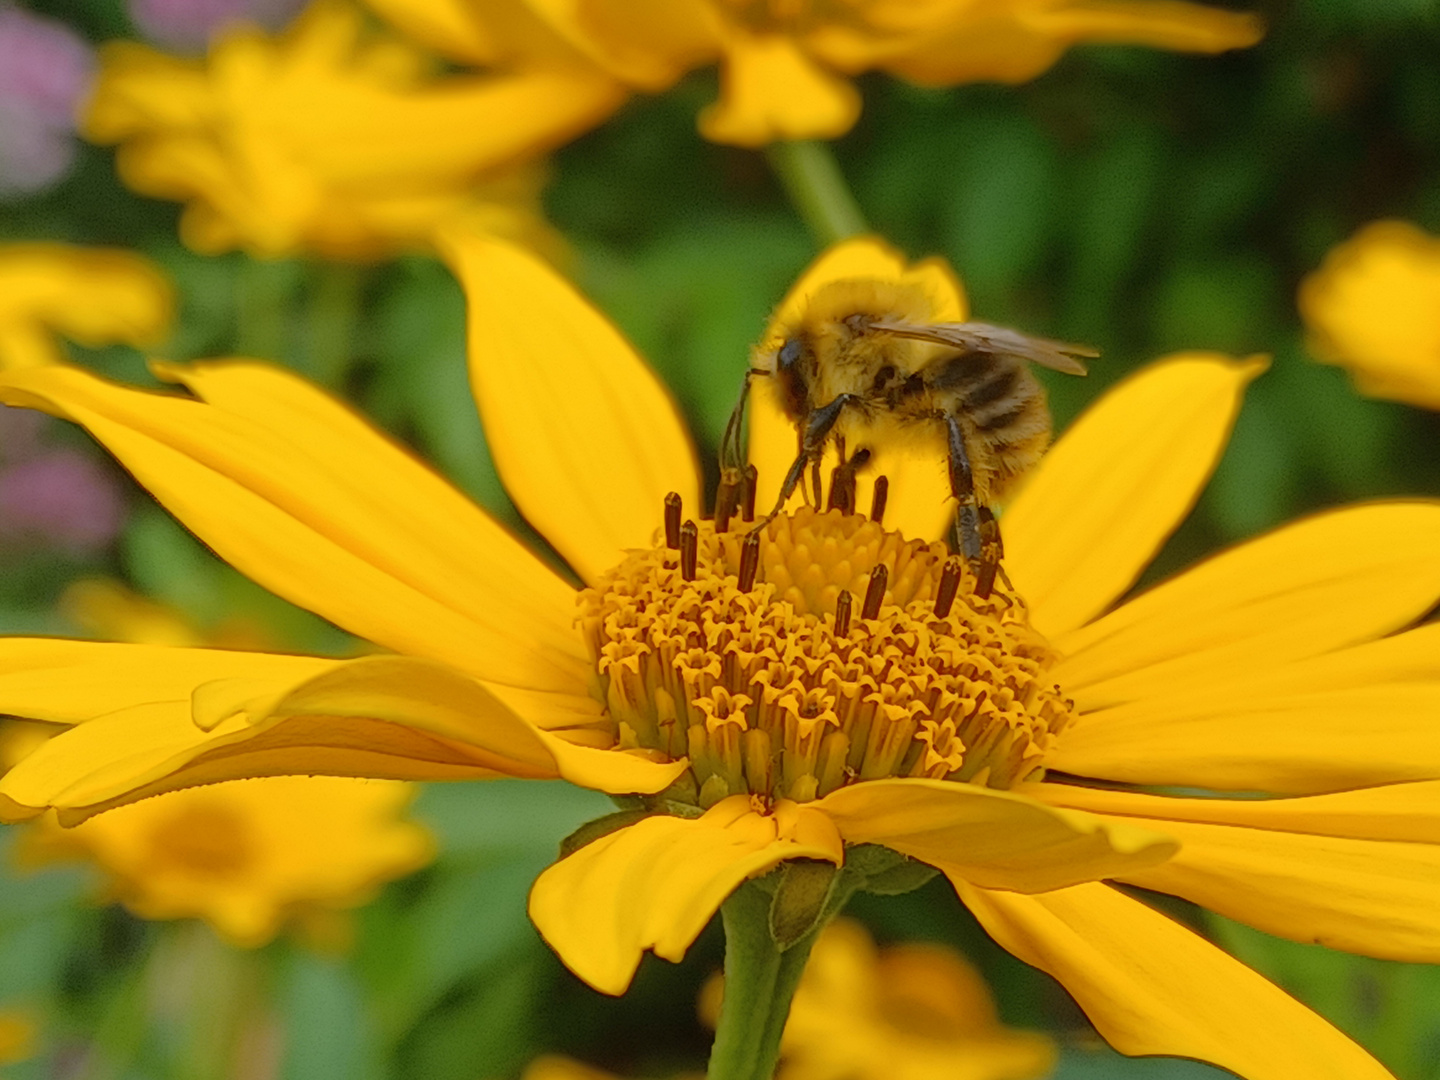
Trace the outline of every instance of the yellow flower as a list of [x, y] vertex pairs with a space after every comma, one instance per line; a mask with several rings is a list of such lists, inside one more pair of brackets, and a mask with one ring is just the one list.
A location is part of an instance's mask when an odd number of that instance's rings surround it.
[[371, 899], [380, 885], [425, 866], [433, 856], [433, 843], [424, 828], [400, 817], [412, 797], [411, 786], [402, 782], [322, 776], [280, 776], [226, 782], [177, 792], [123, 807], [63, 831], [44, 819], [40, 832], [26, 836], [22, 859], [30, 863], [79, 858], [92, 862], [105, 876], [104, 894], [146, 920], [201, 918], [232, 944], [252, 948], [269, 942], [289, 919], [303, 920], [318, 912], [350, 908]]
[[[272, 939], [283, 923], [354, 906], [368, 900], [380, 884], [418, 869], [433, 858], [433, 842], [425, 828], [400, 816], [414, 792], [402, 782], [341, 777], [270, 776], [182, 790], [115, 810], [69, 829], [60, 829], [49, 816], [39, 820], [23, 838], [20, 859], [30, 864], [77, 857], [94, 863], [105, 876], [105, 893], [145, 919], [201, 918], [235, 945], [253, 948]], [[156, 643], [171, 647], [199, 647], [204, 641], [177, 612], [135, 595], [114, 582], [86, 581], [68, 590], [63, 602], [88, 628], [102, 629], [117, 640]], [[11, 722], [4, 747], [32, 751], [45, 740], [34, 731], [37, 725]]]
[[[1050, 1074], [1056, 1060], [1056, 1045], [1044, 1035], [1007, 1029], [1000, 1022], [987, 985], [977, 971], [953, 950], [934, 944], [906, 943], [878, 950], [862, 924], [841, 918], [820, 934], [796, 992], [782, 1040], [782, 1064], [776, 1080], [1028, 1080]], [[712, 1024], [718, 1011], [718, 993], [701, 1000]]]
[[0, 1065], [16, 1063], [25, 1060], [34, 1054], [36, 1027], [33, 1017], [26, 1011], [10, 1007], [0, 1008]]
[[0, 246], [0, 370], [62, 361], [65, 357], [56, 335], [93, 347], [111, 344], [154, 345], [167, 333], [174, 310], [173, 288], [160, 270], [142, 256], [118, 249], [84, 248], [56, 243], [19, 243]]
[[84, 124], [87, 136], [101, 143], [120, 143], [117, 164], [124, 181], [140, 193], [186, 202], [180, 233], [189, 247], [208, 254], [239, 247], [262, 257], [312, 252], [336, 259], [366, 259], [425, 246], [440, 223], [544, 242], [550, 236], [539, 214], [540, 169], [522, 165], [596, 123], [624, 98], [611, 79], [589, 68], [552, 66], [487, 77], [429, 77], [425, 58], [392, 38], [365, 34], [360, 14], [341, 0], [320, 0], [279, 37], [239, 26], [216, 39], [205, 62], [176, 58], [137, 43], [115, 43], [103, 51], [103, 69]]
[[[1254, 44], [1263, 32], [1256, 17], [1173, 0], [861, 0], [832, 4], [785, 0], [527, 0], [571, 43], [632, 88], [653, 93], [666, 89], [691, 69], [717, 63], [721, 66], [721, 98], [700, 117], [702, 134], [715, 141], [753, 147], [784, 139], [833, 138], [850, 129], [860, 112], [860, 98], [848, 77], [876, 68], [925, 85], [951, 85], [975, 81], [1024, 82], [1044, 72], [1071, 45], [1082, 42], [1134, 43], [1185, 51], [1213, 53]], [[481, 5], [445, 0], [381, 0], [381, 9], [399, 24], [418, 31], [425, 24], [462, 25]]]
[[1311, 349], [1319, 359], [1348, 369], [1362, 393], [1440, 410], [1440, 267], [1440, 240], [1403, 221], [1381, 221], [1367, 226], [1329, 253], [1321, 267], [1303, 281], [1299, 295], [1300, 310], [1311, 334]]
[[[612, 326], [544, 263], [505, 242], [467, 235], [449, 253], [469, 295], [472, 378], [497, 465], [519, 509], [588, 584], [579, 597], [565, 579], [424, 466], [339, 403], [285, 371], [249, 361], [155, 366], [189, 395], [131, 390], [70, 367], [33, 368], [0, 376], [0, 401], [41, 408], [81, 423], [209, 546], [260, 583], [394, 654], [349, 660], [28, 638], [0, 641], [0, 712], [73, 725], [0, 780], [0, 813], [18, 820], [54, 806], [66, 824], [161, 791], [278, 772], [425, 779], [556, 776], [615, 795], [661, 796], [545, 871], [531, 893], [531, 918], [570, 967], [600, 990], [623, 992], [646, 949], [677, 961], [731, 890], [789, 858], [843, 862], [849, 845], [879, 844], [939, 868], [998, 943], [1061, 981], [1118, 1050], [1206, 1059], [1255, 1080], [1361, 1080], [1389, 1075], [1352, 1041], [1203, 938], [1108, 882], [1173, 893], [1275, 934], [1397, 960], [1440, 960], [1439, 740], [1435, 737], [1437, 626], [1407, 629], [1440, 598], [1440, 504], [1390, 501], [1320, 515], [1251, 541], [1115, 607], [1197, 496], [1225, 442], [1245, 385], [1263, 365], [1188, 354], [1153, 366], [1106, 395], [1057, 444], [1004, 515], [1010, 587], [982, 600], [964, 588], [948, 614], [933, 610], [948, 552], [931, 542], [939, 500], [897, 496], [882, 523], [801, 508], [767, 525], [750, 590], [739, 589], [740, 530], [682, 526], [684, 566], [661, 527], [666, 503], [700, 506], [696, 457], [670, 397]], [[912, 267], [879, 242], [859, 239], [831, 250], [799, 281], [780, 314], [834, 278], [910, 279], [928, 286], [937, 311], [965, 310], [952, 277], [933, 262]], [[836, 631], [833, 602], [841, 586], [859, 594], [880, 559], [891, 569], [877, 614]], [[896, 487], [940, 483], [941, 464], [876, 458]], [[760, 423], [751, 458], [772, 485], [794, 448], [778, 458]], [[1138, 793], [1117, 783], [1243, 794], [1216, 798]]]

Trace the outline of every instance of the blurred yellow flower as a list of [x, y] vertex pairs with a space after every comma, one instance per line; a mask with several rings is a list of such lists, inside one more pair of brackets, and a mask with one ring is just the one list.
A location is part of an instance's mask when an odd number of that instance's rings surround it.
[[283, 34], [272, 37], [255, 28], [237, 27], [219, 36], [205, 61], [184, 60], [129, 41], [105, 48], [102, 71], [84, 123], [88, 138], [120, 145], [117, 162], [122, 178], [138, 192], [186, 202], [180, 233], [189, 247], [207, 254], [239, 247], [261, 257], [312, 253], [335, 259], [368, 259], [427, 246], [437, 226], [476, 229], [545, 244], [554, 242], [538, 205], [543, 171], [530, 161], [598, 121], [624, 97], [611, 79], [588, 68], [550, 66], [485, 77], [447, 77], [430, 74], [431, 61], [392, 37], [367, 32], [360, 13], [342, 0], [318, 0]]
[[[426, 829], [402, 816], [414, 792], [403, 782], [332, 777], [275, 776], [186, 789], [128, 806], [69, 829], [60, 829], [50, 816], [40, 819], [23, 838], [19, 858], [29, 864], [76, 858], [90, 861], [105, 874], [104, 893], [144, 919], [200, 918], [233, 944], [250, 948], [269, 942], [287, 920], [298, 920], [302, 931], [322, 914], [368, 901], [380, 884], [418, 869], [433, 858], [433, 842]], [[61, 604], [83, 625], [118, 640], [180, 646], [206, 644], [178, 612], [132, 593], [115, 581], [84, 581], [68, 589]], [[33, 751], [59, 728], [11, 721], [0, 744], [12, 765]]]
[[[702, 505], [695, 454], [671, 397], [616, 330], [545, 263], [506, 242], [466, 235], [448, 247], [470, 302], [470, 372], [497, 466], [522, 514], [588, 584], [576, 589], [481, 510], [352, 411], [284, 370], [248, 361], [154, 366], [190, 395], [129, 389], [72, 367], [48, 366], [0, 375], [0, 402], [41, 408], [83, 425], [218, 554], [265, 586], [392, 653], [353, 660], [16, 637], [0, 641], [0, 712], [70, 725], [0, 780], [0, 814], [22, 820], [52, 806], [69, 825], [116, 806], [187, 786], [281, 772], [430, 779], [558, 776], [612, 794], [637, 795], [638, 811], [547, 869], [535, 883], [529, 910], [563, 960], [593, 987], [624, 992], [646, 949], [678, 961], [723, 900], [747, 879], [804, 857], [841, 864], [855, 845], [881, 845], [940, 869], [994, 939], [1023, 960], [1052, 973], [1119, 1050], [1218, 1063], [1252, 1080], [1378, 1080], [1389, 1074], [1343, 1034], [1203, 938], [1110, 882], [1172, 893], [1269, 932], [1379, 957], [1440, 961], [1440, 739], [1432, 720], [1440, 703], [1436, 624], [1408, 629], [1440, 599], [1440, 504], [1384, 502], [1313, 516], [1204, 562], [1119, 604], [1159, 547], [1183, 519], [1222, 453], [1245, 386], [1263, 365], [1213, 355], [1179, 355], [1133, 376], [1102, 398], [1056, 444], [1004, 517], [1011, 588], [980, 599], [962, 562], [953, 564], [937, 536], [944, 507], [942, 470], [928, 458], [876, 455], [895, 493], [883, 522], [805, 507], [767, 525], [741, 589], [742, 530], [688, 522], [668, 508]], [[884, 244], [866, 238], [839, 245], [811, 266], [779, 308], [781, 318], [828, 281], [861, 279], [911, 282], [928, 292], [937, 316], [963, 319], [965, 299], [942, 264], [911, 265]], [[761, 398], [750, 458], [758, 465], [763, 499], [795, 451], [772, 436], [784, 423]], [[861, 594], [875, 565], [891, 567], [877, 612], [836, 623], [841, 588]], [[960, 591], [946, 612], [935, 601], [949, 565], [960, 567]], [[1131, 785], [1208, 790], [1217, 796], [1147, 795]]]
[[0, 1008], [0, 1065], [16, 1063], [25, 1060], [34, 1054], [36, 1027], [34, 1020], [28, 1012], [15, 1008]]
[[[927, 86], [981, 81], [1024, 82], [1044, 72], [1071, 45], [1082, 42], [1132, 43], [1184, 51], [1213, 53], [1254, 44], [1263, 33], [1255, 16], [1174, 0], [849, 0], [843, 3], [815, 3], [808, 0], [527, 0], [563, 36], [616, 77], [637, 90], [654, 93], [666, 89], [691, 69], [718, 63], [721, 67], [721, 97], [699, 119], [703, 134], [714, 141], [753, 147], [784, 139], [833, 138], [850, 129], [860, 112], [860, 97], [848, 78], [876, 68]], [[383, 0], [391, 18], [425, 19], [434, 11], [477, 14], [485, 8], [478, 0]]]
[[0, 370], [62, 361], [65, 357], [57, 335], [92, 348], [110, 344], [156, 345], [168, 331], [174, 314], [174, 290], [166, 277], [153, 263], [138, 254], [118, 249], [76, 247], [59, 243], [17, 243], [0, 246]]
[[[878, 950], [862, 923], [840, 918], [825, 929], [816, 942], [793, 1002], [782, 1040], [782, 1061], [776, 1080], [1029, 1080], [1048, 1075], [1058, 1059], [1054, 1042], [1045, 1035], [1006, 1028], [1000, 1022], [988, 986], [978, 972], [956, 951], [936, 944], [906, 943]], [[715, 1023], [722, 983], [717, 976], [701, 1000], [708, 1022]]]
[[1367, 226], [1328, 254], [1321, 267], [1306, 278], [1299, 292], [1299, 307], [1309, 330], [1311, 350], [1318, 359], [1348, 369], [1361, 393], [1440, 410], [1440, 240], [1404, 221], [1381, 221]]
[[176, 792], [102, 814], [72, 829], [60, 829], [47, 817], [25, 839], [21, 858], [29, 863], [78, 858], [92, 862], [105, 876], [104, 895], [146, 919], [201, 918], [232, 944], [251, 948], [268, 943], [288, 920], [305, 920], [322, 911], [347, 909], [370, 900], [381, 884], [417, 870], [433, 858], [433, 842], [424, 828], [401, 817], [412, 796], [411, 786], [402, 782], [334, 777], [281, 776], [228, 782]]

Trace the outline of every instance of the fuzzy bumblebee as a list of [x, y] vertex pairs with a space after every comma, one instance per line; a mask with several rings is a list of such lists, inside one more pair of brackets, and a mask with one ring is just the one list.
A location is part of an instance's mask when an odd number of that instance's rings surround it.
[[834, 281], [817, 291], [794, 320], [778, 327], [778, 346], [757, 350], [722, 445], [722, 468], [734, 469], [740, 461], [739, 439], [745, 404], [754, 378], [763, 378], [797, 428], [798, 453], [782, 484], [779, 500], [766, 520], [774, 517], [810, 472], [815, 503], [821, 503], [819, 463], [832, 440], [842, 461], [832, 482], [832, 501], [844, 505], [844, 492], [878, 447], [917, 443], [946, 456], [951, 491], [957, 502], [953, 544], [976, 568], [979, 595], [990, 595], [1002, 552], [998, 526], [991, 510], [1039, 458], [1050, 441], [1051, 421], [1044, 390], [1029, 368], [1031, 363], [1082, 376], [1086, 370], [1079, 357], [1096, 357], [1097, 351], [979, 322], [935, 322], [930, 297], [917, 285], [868, 279]]

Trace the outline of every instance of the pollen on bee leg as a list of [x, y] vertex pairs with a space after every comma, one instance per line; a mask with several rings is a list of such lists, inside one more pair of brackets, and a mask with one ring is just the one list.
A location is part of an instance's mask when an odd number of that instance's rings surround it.
[[678, 550], [680, 546], [680, 533], [683, 505], [682, 498], [677, 492], [670, 492], [664, 498], [664, 524], [666, 547], [671, 550]]
[[686, 581], [695, 581], [697, 573], [698, 547], [698, 527], [693, 520], [686, 520], [679, 528], [680, 565], [682, 578]]
[[878, 524], [882, 524], [888, 498], [888, 490], [889, 484], [888, 477], [882, 475], [876, 478], [873, 485], [872, 502], [870, 513], [870, 520]]
[[879, 563], [873, 569], [870, 576], [861, 612], [861, 619], [872, 620], [878, 617], [885, 593], [888, 581], [888, 570], [884, 563]]

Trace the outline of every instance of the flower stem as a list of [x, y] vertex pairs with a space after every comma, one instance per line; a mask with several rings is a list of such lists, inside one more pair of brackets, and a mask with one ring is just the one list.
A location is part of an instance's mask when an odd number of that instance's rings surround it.
[[[706, 1080], [772, 1080], [779, 1056], [781, 1038], [793, 998], [815, 941], [825, 926], [842, 908], [860, 882], [844, 873], [797, 873], [792, 881], [785, 870], [764, 880], [744, 883], [720, 908], [726, 939], [723, 998]], [[798, 935], [788, 940], [787, 926], [794, 926]]]
[[363, 266], [348, 263], [324, 262], [315, 264], [311, 270], [309, 309], [309, 375], [321, 384], [333, 388], [341, 387], [353, 359], [353, 346], [362, 311], [366, 276]]
[[869, 231], [864, 215], [849, 188], [829, 144], [817, 141], [784, 141], [770, 144], [766, 150], [767, 157], [788, 196], [817, 240], [825, 245]]

